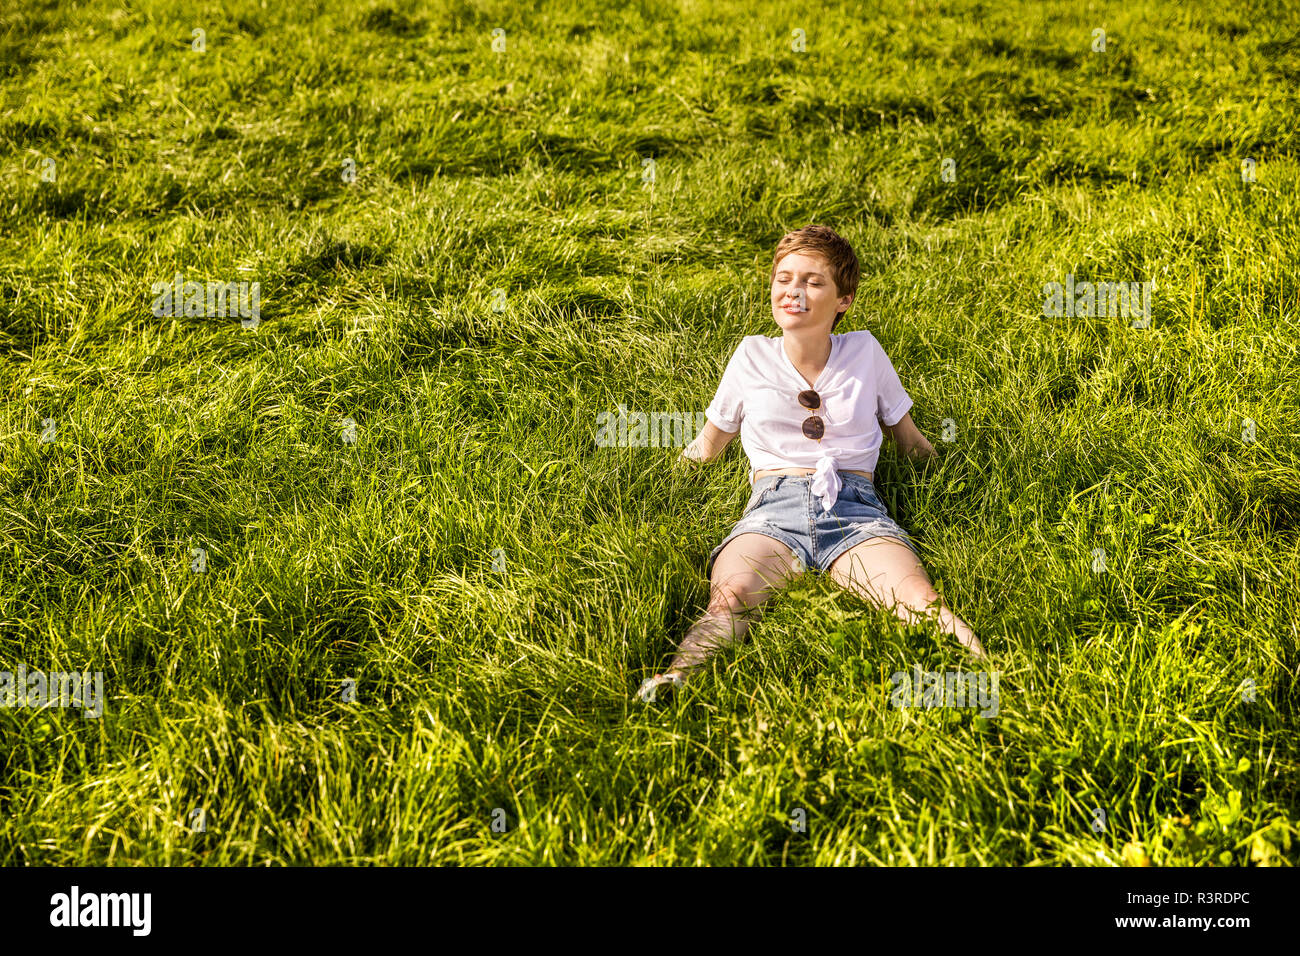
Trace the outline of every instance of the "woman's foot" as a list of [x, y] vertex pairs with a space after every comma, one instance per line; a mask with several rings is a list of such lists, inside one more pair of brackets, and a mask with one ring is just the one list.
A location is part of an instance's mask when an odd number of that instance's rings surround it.
[[668, 691], [680, 690], [685, 684], [685, 677], [681, 672], [674, 669], [670, 670], [662, 674], [657, 674], [645, 680], [636, 694], [636, 699], [644, 703], [654, 703], [661, 689]]

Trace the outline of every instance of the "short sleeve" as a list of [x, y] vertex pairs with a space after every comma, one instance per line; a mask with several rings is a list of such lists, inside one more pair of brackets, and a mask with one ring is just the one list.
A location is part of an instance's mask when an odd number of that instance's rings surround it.
[[725, 369], [720, 383], [711, 402], [705, 412], [706, 418], [719, 429], [728, 433], [734, 433], [740, 429], [744, 413], [743, 404], [743, 387], [741, 369], [746, 341], [742, 340], [733, 353]]
[[875, 340], [876, 413], [882, 424], [889, 427], [898, 423], [914, 403], [903, 387], [900, 379], [892, 363], [879, 343]]

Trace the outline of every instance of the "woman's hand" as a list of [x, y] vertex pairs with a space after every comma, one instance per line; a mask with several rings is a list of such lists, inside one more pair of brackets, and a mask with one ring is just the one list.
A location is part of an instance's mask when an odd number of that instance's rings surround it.
[[729, 443], [739, 432], [724, 432], [710, 422], [707, 422], [699, 434], [674, 460], [674, 467], [691, 472], [693, 467], [717, 458]]
[[699, 467], [702, 460], [700, 451], [694, 442], [685, 448], [682, 453], [674, 457], [672, 466], [674, 471], [678, 473], [694, 473]]
[[882, 426], [883, 433], [895, 442], [900, 453], [908, 459], [922, 460], [934, 457], [938, 454], [934, 447], [915, 425], [909, 412], [892, 426]]

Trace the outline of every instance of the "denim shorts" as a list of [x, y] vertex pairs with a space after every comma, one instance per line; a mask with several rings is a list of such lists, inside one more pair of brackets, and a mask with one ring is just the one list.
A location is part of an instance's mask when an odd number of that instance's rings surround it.
[[717, 556], [730, 541], [741, 534], [756, 532], [769, 536], [789, 546], [806, 568], [826, 571], [845, 551], [871, 538], [890, 537], [898, 539], [920, 557], [920, 553], [910, 537], [889, 515], [871, 480], [864, 476], [841, 471], [842, 486], [830, 512], [823, 510], [821, 501], [811, 490], [813, 475], [769, 475], [758, 480], [740, 519], [729, 533], [708, 556], [706, 575], [711, 577], [713, 564]]

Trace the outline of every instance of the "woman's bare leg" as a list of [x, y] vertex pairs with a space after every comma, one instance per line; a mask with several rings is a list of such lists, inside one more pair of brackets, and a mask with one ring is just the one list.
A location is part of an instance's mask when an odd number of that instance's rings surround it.
[[982, 646], [970, 626], [950, 610], [934, 590], [929, 577], [919, 559], [910, 549], [895, 539], [879, 536], [850, 548], [833, 563], [828, 573], [837, 584], [850, 590], [872, 605], [889, 608], [903, 621], [911, 623], [918, 619], [937, 620], [940, 629], [951, 634], [978, 659], [986, 657]]
[[684, 636], [677, 653], [665, 674], [675, 673], [684, 678], [718, 651], [740, 639], [747, 630], [760, 605], [776, 592], [796, 579], [804, 569], [788, 546], [771, 537], [756, 532], [738, 535], [717, 555], [712, 568], [710, 601], [706, 612]]

